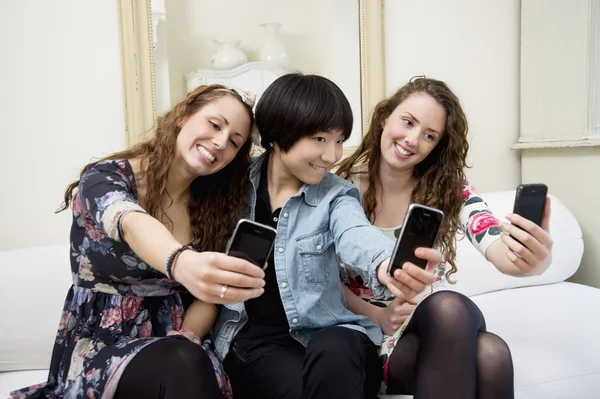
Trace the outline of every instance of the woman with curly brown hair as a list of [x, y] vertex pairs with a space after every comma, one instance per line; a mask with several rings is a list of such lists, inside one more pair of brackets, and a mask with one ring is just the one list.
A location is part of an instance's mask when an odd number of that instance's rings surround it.
[[[456, 234], [464, 233], [477, 249], [502, 273], [517, 276], [542, 274], [550, 264], [552, 241], [549, 234], [550, 203], [547, 199], [543, 229], [517, 215], [506, 216], [512, 225], [502, 224], [494, 217], [481, 197], [466, 180], [464, 172], [468, 148], [468, 123], [458, 99], [444, 82], [422, 77], [412, 80], [375, 108], [368, 133], [355, 153], [341, 163], [337, 173], [353, 182], [360, 190], [364, 210], [370, 221], [393, 240], [398, 236], [408, 205], [416, 203], [440, 209], [446, 214], [439, 236], [440, 249], [450, 267], [446, 274], [443, 266], [438, 272], [440, 279], [444, 277], [451, 283], [450, 276], [456, 272]], [[362, 287], [362, 280], [347, 272], [349, 289], [345, 290], [349, 308], [372, 319], [390, 336], [383, 343], [380, 354], [384, 363], [384, 388], [389, 393], [411, 393], [417, 397], [474, 398], [510, 398], [514, 395], [512, 361], [509, 348], [501, 338], [486, 331], [485, 320], [476, 305], [465, 296], [451, 291], [441, 291], [427, 297], [415, 308], [416, 303], [399, 298], [384, 302]]]
[[[53, 351], [47, 383], [14, 392], [14, 398], [222, 398], [231, 396], [228, 381], [208, 339], [200, 345], [193, 337], [207, 335], [216, 317], [216, 304], [241, 302], [263, 294], [264, 272], [252, 263], [222, 254], [236, 223], [247, 211], [248, 168], [250, 164], [251, 133], [254, 122], [252, 99], [219, 85], [198, 87], [158, 120], [156, 135], [148, 141], [84, 166], [80, 179], [67, 188], [62, 210], [72, 207], [73, 217], [70, 254], [73, 284], [67, 295]], [[194, 296], [199, 299], [192, 304], [194, 317], [182, 319]], [[193, 331], [185, 331], [186, 326], [194, 326]], [[231, 286], [225, 293], [221, 288]]]

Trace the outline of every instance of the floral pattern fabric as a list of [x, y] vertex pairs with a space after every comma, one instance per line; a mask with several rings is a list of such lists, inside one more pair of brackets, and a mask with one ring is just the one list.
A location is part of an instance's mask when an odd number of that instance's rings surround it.
[[[134, 356], [146, 346], [165, 338], [169, 331], [181, 329], [185, 309], [194, 299], [179, 285], [169, 280], [161, 273], [149, 267], [123, 242], [120, 221], [127, 212], [145, 212], [137, 203], [137, 191], [131, 165], [126, 160], [100, 162], [91, 168], [82, 176], [77, 193], [73, 200], [73, 217], [70, 255], [73, 284], [67, 295], [61, 316], [51, 359], [49, 375], [47, 382], [13, 392], [12, 399], [39, 398], [112, 398], [124, 369]], [[207, 338], [202, 345], [213, 363], [218, 383], [226, 397], [231, 398], [231, 390], [220, 360], [213, 350], [211, 341]]]

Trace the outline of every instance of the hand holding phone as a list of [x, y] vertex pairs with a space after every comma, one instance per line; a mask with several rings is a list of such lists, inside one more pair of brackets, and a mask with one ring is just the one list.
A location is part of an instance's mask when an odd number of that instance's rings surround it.
[[266, 263], [272, 251], [276, 234], [276, 230], [269, 226], [246, 219], [241, 219], [238, 223], [234, 231], [233, 237], [227, 249], [226, 254], [251, 261], [261, 268], [266, 267]]
[[533, 222], [541, 227], [544, 214], [544, 211], [548, 189], [545, 184], [522, 184], [517, 187], [513, 209], [513, 213], [517, 214]]
[[507, 219], [512, 223], [503, 223], [499, 226], [509, 235], [503, 234], [501, 238], [508, 248], [506, 256], [512, 264], [525, 276], [540, 275], [550, 266], [552, 258], [552, 239], [549, 232], [549, 224], [551, 209], [550, 200], [547, 196], [547, 187], [543, 184], [533, 184], [529, 185], [520, 185], [517, 189], [513, 211], [514, 215], [507, 215]]
[[[251, 262], [216, 252], [198, 252], [190, 250], [182, 252], [178, 257], [175, 274], [176, 281], [183, 285], [193, 296], [205, 302], [217, 304], [240, 303], [257, 297], [263, 294], [265, 283], [264, 279], [265, 275], [264, 271]], [[225, 286], [226, 294], [223, 290]]]
[[[513, 209], [513, 213], [533, 222], [538, 226], [542, 227], [542, 222], [544, 215], [544, 210], [546, 202], [547, 192], [547, 186], [543, 184], [522, 184], [517, 187]], [[522, 245], [526, 246], [513, 235], [510, 236]], [[522, 229], [522, 227], [515, 224], [516, 227]]]
[[424, 269], [427, 265], [427, 261], [416, 256], [414, 251], [418, 248], [433, 248], [437, 239], [444, 215], [441, 210], [436, 209], [417, 204], [411, 204], [408, 209], [404, 222], [394, 248], [388, 268], [388, 275], [391, 277], [396, 269], [401, 269], [406, 262], [412, 263], [419, 267]]
[[395, 268], [392, 276], [388, 275], [389, 267], [391, 258], [388, 258], [381, 263], [377, 271], [377, 276], [380, 283], [386, 285], [392, 295], [403, 300], [410, 300], [425, 290], [426, 287], [434, 283], [437, 279], [436, 275], [432, 272], [443, 262], [443, 256], [440, 251], [432, 248], [419, 248], [415, 251], [417, 257], [426, 261], [426, 267], [423, 269], [410, 263], [404, 264], [402, 268]]

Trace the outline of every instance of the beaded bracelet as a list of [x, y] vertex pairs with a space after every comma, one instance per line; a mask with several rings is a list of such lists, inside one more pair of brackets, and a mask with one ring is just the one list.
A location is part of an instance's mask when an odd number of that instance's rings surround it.
[[186, 244], [188, 245], [183, 245], [175, 248], [169, 255], [166, 259], [165, 266], [165, 273], [166, 275], [169, 280], [173, 280], [172, 269], [175, 260], [178, 255], [185, 250], [189, 249], [193, 249], [193, 246], [190, 244]]

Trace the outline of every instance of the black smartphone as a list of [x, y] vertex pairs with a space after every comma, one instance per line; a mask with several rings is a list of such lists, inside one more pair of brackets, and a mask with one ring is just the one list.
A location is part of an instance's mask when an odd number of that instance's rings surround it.
[[264, 267], [273, 249], [276, 232], [275, 228], [246, 219], [241, 219], [236, 226], [233, 234], [233, 238], [230, 242], [228, 247], [225, 253], [238, 252], [244, 254], [260, 267]]
[[513, 211], [513, 213], [517, 214], [535, 223], [541, 227], [543, 217], [548, 189], [545, 184], [522, 184], [517, 187]]
[[418, 247], [433, 248], [437, 239], [444, 215], [441, 210], [436, 209], [417, 204], [411, 204], [408, 209], [405, 217], [404, 222], [394, 248], [388, 268], [388, 275], [392, 276], [396, 269], [401, 269], [404, 263], [410, 262], [421, 268], [426, 268], [427, 261], [416, 257], [414, 253]]

